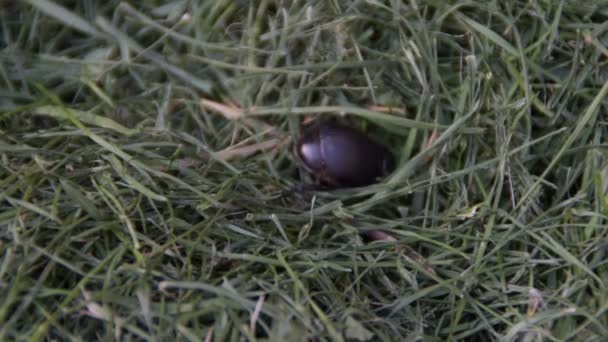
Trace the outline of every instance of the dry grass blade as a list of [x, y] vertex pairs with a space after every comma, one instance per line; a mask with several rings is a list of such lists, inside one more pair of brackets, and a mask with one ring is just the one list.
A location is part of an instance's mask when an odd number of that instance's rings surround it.
[[203, 110], [207, 109], [218, 113], [222, 115], [226, 118], [230, 120], [235, 120], [243, 118], [244, 112], [242, 109], [236, 107], [223, 104], [218, 102], [203, 98], [200, 101], [200, 105]]
[[217, 158], [227, 161], [239, 157], [244, 158], [256, 153], [261, 152], [267, 151], [278, 148], [288, 143], [289, 143], [289, 139], [271, 139], [262, 142], [250, 144], [250, 145], [229, 147], [220, 151], [216, 152]]

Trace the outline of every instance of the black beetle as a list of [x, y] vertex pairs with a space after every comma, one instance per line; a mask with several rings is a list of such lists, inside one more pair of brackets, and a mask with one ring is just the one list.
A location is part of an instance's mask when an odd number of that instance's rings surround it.
[[300, 138], [295, 145], [295, 152], [303, 164], [304, 168], [316, 178], [321, 184], [336, 188], [343, 187], [356, 187], [369, 185], [391, 172], [395, 165], [393, 156], [387, 148], [375, 142], [363, 133], [353, 128], [338, 123], [333, 121], [320, 121], [305, 129]]

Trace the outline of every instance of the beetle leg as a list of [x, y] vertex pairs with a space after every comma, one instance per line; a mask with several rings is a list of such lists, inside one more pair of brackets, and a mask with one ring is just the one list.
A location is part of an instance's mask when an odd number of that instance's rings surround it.
[[300, 193], [314, 191], [322, 191], [327, 190], [329, 189], [325, 186], [320, 184], [314, 184], [298, 183], [285, 190], [281, 192], [281, 197], [284, 197], [294, 193]]

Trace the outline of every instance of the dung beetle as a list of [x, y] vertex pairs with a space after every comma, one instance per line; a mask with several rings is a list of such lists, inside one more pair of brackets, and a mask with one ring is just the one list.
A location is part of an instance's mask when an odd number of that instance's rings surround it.
[[392, 171], [395, 166], [394, 158], [387, 148], [370, 139], [367, 135], [360, 131], [332, 120], [326, 120], [317, 122], [306, 128], [295, 145], [295, 153], [302, 162], [304, 169], [308, 172], [322, 184], [333, 188], [352, 187], [358, 187], [372, 184]]

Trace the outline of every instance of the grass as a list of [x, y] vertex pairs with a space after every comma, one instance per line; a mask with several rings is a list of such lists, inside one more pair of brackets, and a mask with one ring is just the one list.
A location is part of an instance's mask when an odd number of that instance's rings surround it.
[[[607, 341], [608, 337], [608, 153], [606, 141], [608, 100], [608, 6], [598, 1], [240, 1], [115, 1], [30, 0], [0, 3], [0, 340], [223, 340], [280, 341], [334, 340], [375, 341]], [[312, 181], [295, 160], [291, 147], [304, 120], [338, 115], [389, 146], [400, 161], [393, 175], [365, 188], [307, 192], [288, 191], [294, 186]]]

